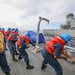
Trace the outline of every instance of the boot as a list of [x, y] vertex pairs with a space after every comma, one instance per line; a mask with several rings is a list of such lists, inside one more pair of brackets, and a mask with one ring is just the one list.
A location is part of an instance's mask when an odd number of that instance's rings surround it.
[[12, 61], [17, 62], [18, 60], [16, 58], [12, 58]]
[[27, 65], [26, 69], [33, 69], [34, 67], [35, 66]]
[[10, 72], [5, 72], [5, 75], [11, 75]]
[[41, 70], [42, 68], [42, 70], [46, 68], [48, 66], [46, 64], [42, 64]]
[[19, 54], [18, 60], [21, 60], [23, 57], [20, 55]]

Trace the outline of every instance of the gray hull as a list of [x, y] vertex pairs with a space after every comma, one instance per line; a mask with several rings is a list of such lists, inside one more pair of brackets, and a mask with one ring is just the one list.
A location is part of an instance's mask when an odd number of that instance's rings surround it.
[[43, 34], [47, 36], [54, 35], [52, 36], [56, 35], [60, 35], [59, 36], [63, 34], [64, 33], [68, 33], [73, 37], [75, 37], [75, 30], [61, 30], [63, 29], [59, 30], [55, 30], [51, 29], [53, 30], [47, 29], [42, 31], [45, 33]]

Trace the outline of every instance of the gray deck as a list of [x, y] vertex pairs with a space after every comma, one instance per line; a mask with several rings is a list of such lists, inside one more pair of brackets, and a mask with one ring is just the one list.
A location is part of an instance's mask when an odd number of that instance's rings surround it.
[[[13, 62], [11, 59], [11, 57], [9, 51], [6, 51], [6, 52], [8, 63], [11, 69], [11, 74], [14, 75], [55, 75], [55, 73], [54, 69], [50, 66], [48, 64], [47, 69], [43, 70], [41, 70], [41, 66], [43, 58], [42, 59], [41, 53], [34, 53], [31, 49], [33, 48], [27, 50], [27, 51], [29, 55], [30, 61], [31, 64], [34, 65], [34, 69], [30, 70], [26, 69], [26, 65], [24, 61], [22, 60], [24, 59], [17, 61], [19, 62]], [[62, 66], [63, 70], [63, 72], [64, 74], [62, 75], [75, 75], [75, 64], [73, 64], [73, 65], [64, 60], [60, 59], [59, 61]], [[0, 75], [4, 75], [1, 70], [0, 68]], [[18, 57], [18, 56], [17, 55], [17, 57]]]

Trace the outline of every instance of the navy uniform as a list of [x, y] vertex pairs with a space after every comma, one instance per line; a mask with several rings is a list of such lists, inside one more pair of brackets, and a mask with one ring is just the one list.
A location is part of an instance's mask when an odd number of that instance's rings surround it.
[[7, 40], [7, 42], [8, 48], [12, 57], [12, 60], [16, 62], [17, 60], [15, 57], [16, 47], [17, 35], [16, 36], [15, 32], [12, 32], [9, 36]]
[[24, 62], [25, 61], [27, 66], [26, 69], [33, 69], [34, 67], [35, 66], [31, 66], [29, 63], [29, 58], [27, 53], [25, 49], [30, 48], [26, 45], [29, 44], [30, 44], [34, 46], [36, 45], [26, 36], [24, 35], [22, 36], [20, 36], [17, 42], [17, 48], [19, 52], [22, 56], [24, 58]]
[[[42, 65], [41, 69], [45, 69], [47, 67], [47, 63], [53, 67], [56, 73], [56, 75], [63, 75], [62, 68], [58, 61], [57, 62], [57, 58], [61, 59], [59, 58], [65, 58], [63, 59], [70, 58], [74, 63], [75, 61], [75, 59], [73, 58], [64, 51], [64, 45], [71, 40], [71, 36], [68, 34], [63, 34], [61, 37], [57, 36], [56, 36], [46, 44], [42, 51], [42, 55], [44, 59]], [[61, 56], [62, 53], [64, 56]]]

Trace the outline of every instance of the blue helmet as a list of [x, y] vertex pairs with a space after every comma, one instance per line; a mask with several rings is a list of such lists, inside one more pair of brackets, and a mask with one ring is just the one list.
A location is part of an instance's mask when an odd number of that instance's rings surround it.
[[11, 31], [11, 28], [6, 29], [9, 31]]
[[18, 32], [19, 31], [17, 27], [15, 30], [15, 32]]
[[0, 29], [4, 31], [6, 29], [2, 28]]
[[65, 41], [69, 42], [71, 39], [72, 38], [71, 35], [66, 33], [67, 34], [62, 34], [61, 36]]

